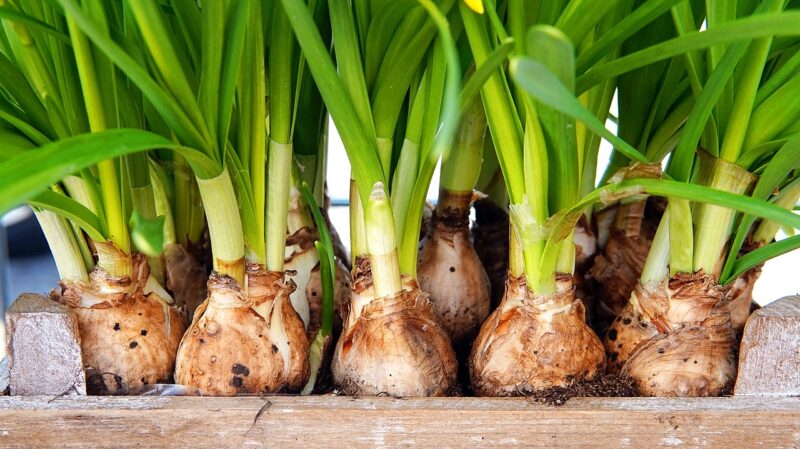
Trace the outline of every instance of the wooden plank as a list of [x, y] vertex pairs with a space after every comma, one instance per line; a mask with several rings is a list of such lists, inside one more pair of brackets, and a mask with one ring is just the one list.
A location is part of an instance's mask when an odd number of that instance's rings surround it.
[[0, 398], [0, 448], [27, 448], [152, 447], [156, 448], [327, 447], [625, 447], [800, 447], [800, 398], [722, 398], [700, 399], [634, 398], [577, 398], [558, 408], [530, 402], [522, 398], [509, 399], [448, 398], [432, 399], [356, 398], [328, 396], [306, 397], [273, 396], [264, 398], [130, 397], [91, 397], [87, 398], [9, 397]]
[[734, 391], [736, 395], [780, 396], [800, 396], [800, 296], [788, 296], [771, 303], [764, 307], [753, 312], [746, 324], [741, 342], [738, 375]]

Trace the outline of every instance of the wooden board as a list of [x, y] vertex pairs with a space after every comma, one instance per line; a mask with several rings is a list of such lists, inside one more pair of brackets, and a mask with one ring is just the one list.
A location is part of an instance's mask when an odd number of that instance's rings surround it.
[[145, 447], [162, 448], [329, 447], [555, 447], [800, 447], [800, 398], [722, 398], [700, 399], [634, 398], [577, 398], [558, 408], [518, 399], [443, 398], [432, 399], [356, 398], [328, 396], [306, 397], [271, 396], [264, 398], [134, 397], [34, 398], [0, 397], [0, 448], [118, 448]]
[[736, 395], [789, 396], [800, 396], [800, 296], [787, 296], [771, 303], [764, 307], [753, 312], [746, 324], [741, 342], [737, 380], [734, 391]]

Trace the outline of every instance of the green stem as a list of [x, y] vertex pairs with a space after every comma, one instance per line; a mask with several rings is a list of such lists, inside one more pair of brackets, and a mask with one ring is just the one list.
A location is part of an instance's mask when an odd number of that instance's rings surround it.
[[[72, 233], [72, 237], [77, 245], [87, 271], [93, 269], [95, 265], [94, 257], [84, 236], [83, 231], [77, 223], [68, 220]], [[68, 196], [81, 202], [78, 198], [82, 198], [92, 203], [91, 196], [87, 185], [82, 178], [74, 176], [68, 176], [61, 181], [67, 188]], [[55, 192], [62, 194], [67, 195], [59, 185], [55, 185], [51, 187]], [[103, 224], [102, 215], [85, 204], [83, 205], [88, 208], [97, 215], [100, 220], [101, 225]], [[72, 189], [68, 186], [72, 184]], [[77, 195], [73, 196], [74, 191]]]
[[179, 243], [191, 242], [196, 244], [201, 239], [205, 226], [203, 205], [198, 186], [189, 166], [183, 157], [175, 155], [173, 172], [175, 195], [175, 231]]
[[684, 199], [670, 198], [668, 207], [664, 215], [669, 214], [669, 260], [670, 274], [673, 275], [677, 273], [688, 273], [692, 272], [693, 266], [693, 250], [694, 246], [693, 223], [689, 201]]
[[[107, 129], [106, 117], [103, 105], [103, 97], [101, 93], [90, 45], [88, 40], [72, 19], [68, 17], [68, 24], [84, 97], [88, 119], [91, 131], [98, 132]], [[97, 164], [99, 174], [103, 207], [110, 241], [123, 253], [129, 255], [131, 251], [125, 211], [121, 196], [121, 188], [116, 160], [105, 160]], [[114, 276], [129, 276], [131, 271], [130, 263], [126, 264], [120, 259], [114, 259], [113, 266], [104, 266], [100, 260], [100, 266]]]
[[[124, 159], [127, 170], [129, 189], [133, 208], [138, 211], [142, 218], [149, 219], [155, 219], [158, 215], [156, 209], [155, 194], [152, 182], [150, 176], [150, 171], [148, 157], [146, 153], [142, 152], [126, 156]], [[149, 256], [148, 261], [151, 272], [159, 282], [163, 286], [165, 282], [165, 268], [161, 256]]]
[[443, 156], [440, 179], [440, 188], [456, 192], [463, 192], [472, 191], [480, 174], [484, 141], [487, 126], [485, 113], [480, 99], [476, 97], [470, 104], [462, 116], [454, 137], [452, 144]]
[[208, 179], [197, 179], [197, 183], [203, 202], [204, 207], [207, 212], [206, 216], [212, 249], [214, 270], [223, 275], [229, 276], [238, 282], [243, 288], [245, 267], [244, 258], [244, 242], [237, 198], [227, 168], [224, 168], [218, 176]]
[[89, 281], [88, 273], [79, 248], [72, 232], [65, 219], [52, 212], [44, 210], [34, 210], [34, 213], [41, 227], [53, 256], [61, 279], [65, 280], [85, 282]]
[[351, 179], [350, 186], [350, 233], [352, 266], [355, 267], [357, 258], [368, 254], [368, 250], [366, 244], [366, 229], [363, 204], [361, 200], [360, 192], [356, 181]]
[[415, 143], [408, 139], [405, 139], [402, 146], [400, 155], [394, 175], [391, 198], [392, 208], [395, 218], [395, 227], [398, 237], [402, 239], [405, 232], [405, 223], [418, 171], [419, 160], [419, 146]]
[[[266, 231], [266, 207], [267, 199], [266, 195], [267, 183], [266, 175], [267, 155], [267, 128], [264, 119], [267, 115], [266, 96], [267, 81], [265, 64], [264, 33], [261, 14], [261, 2], [256, 1], [252, 3], [253, 8], [251, 20], [247, 32], [247, 48], [245, 52], [247, 65], [242, 67], [241, 74], [247, 81], [242, 83], [243, 94], [248, 96], [240, 100], [247, 103], [246, 109], [250, 114], [243, 117], [248, 123], [240, 128], [249, 131], [249, 135], [243, 137], [247, 140], [247, 149], [242, 148], [248, 155], [249, 172], [252, 191], [257, 235], [264, 236]], [[267, 254], [259, 254], [258, 257], [263, 259]], [[287, 33], [292, 34], [290, 29]]]
[[[722, 207], [704, 203], [694, 205], [693, 216], [695, 225], [694, 248], [694, 264], [693, 271], [703, 270], [707, 273], [717, 276], [717, 268], [725, 246], [730, 237], [735, 211]], [[744, 194], [748, 192], [756, 177], [744, 169], [722, 159], [716, 159], [701, 152], [700, 164], [699, 183], [712, 188], [736, 194]]]
[[509, 241], [509, 276], [519, 277], [524, 274], [525, 260], [521, 245], [517, 235], [517, 231], [513, 224], [510, 224]]
[[267, 218], [266, 225], [267, 239], [266, 237], [267, 247], [266, 270], [271, 271], [283, 271], [284, 267], [285, 249], [289, 197], [290, 177], [292, 166], [292, 144], [283, 144], [270, 140], [268, 164], [269, 182], [267, 194]]
[[575, 267], [576, 250], [574, 240], [574, 234], [572, 231], [561, 243], [560, 253], [559, 253], [555, 268], [555, 272], [558, 273], [573, 274]]
[[[521, 128], [516, 111], [507, 95], [507, 84], [503, 70], [499, 69], [487, 81], [481, 89], [481, 95], [486, 112], [487, 120], [498, 156], [499, 162], [504, 175], [510, 198], [511, 204], [521, 204], [524, 193], [524, 175], [521, 169], [523, 152], [521, 134]], [[488, 58], [491, 51], [491, 45], [483, 18], [470, 10], [465, 5], [461, 4], [459, 6], [466, 34], [477, 66], [481, 65]]]
[[660, 222], [653, 240], [640, 277], [640, 283], [645, 284], [653, 282], [660, 282], [665, 280], [669, 277], [670, 271], [668, 268], [670, 257], [670, 216], [666, 210]]
[[541, 260], [546, 246], [546, 237], [543, 232], [544, 226], [549, 217], [548, 194], [549, 176], [548, 169], [549, 159], [544, 134], [539, 121], [538, 112], [531, 102], [525, 99], [525, 125], [523, 167], [524, 173], [526, 200], [523, 204], [511, 207], [511, 218], [520, 221], [521, 215], [517, 212], [522, 208], [527, 208], [532, 220], [518, 223], [517, 229], [525, 235], [521, 242], [524, 254], [525, 263], [524, 268], [528, 282], [529, 289], [540, 294], [546, 294], [555, 290], [555, 272], [545, 267]]
[[155, 207], [156, 216], [165, 216], [164, 229], [164, 244], [173, 244], [177, 243], [174, 216], [166, 188], [167, 182], [166, 175], [158, 164], [154, 161], [150, 161], [149, 167]]
[[394, 228], [394, 220], [389, 199], [386, 194], [382, 183], [378, 182], [374, 186], [365, 210], [365, 218], [367, 243], [370, 259], [372, 278], [376, 298], [392, 297], [401, 291], [402, 287], [398, 259], [396, 239]]
[[393, 139], [391, 138], [378, 137], [377, 142], [378, 154], [384, 174], [388, 178], [391, 172], [391, 167], [393, 148]]

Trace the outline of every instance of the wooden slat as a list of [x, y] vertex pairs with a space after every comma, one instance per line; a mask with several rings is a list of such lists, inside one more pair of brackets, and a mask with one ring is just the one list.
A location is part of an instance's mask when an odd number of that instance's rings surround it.
[[786, 296], [753, 312], [746, 324], [741, 343], [737, 380], [734, 391], [736, 395], [787, 396], [800, 396], [800, 296]]
[[420, 399], [274, 396], [263, 398], [131, 397], [37, 398], [0, 397], [0, 448], [40, 448], [151, 447], [155, 448], [330, 447], [518, 447], [795, 447], [800, 446], [800, 398], [721, 398], [715, 399], [579, 398], [557, 408], [529, 402], [524, 399], [488, 399], [466, 398]]

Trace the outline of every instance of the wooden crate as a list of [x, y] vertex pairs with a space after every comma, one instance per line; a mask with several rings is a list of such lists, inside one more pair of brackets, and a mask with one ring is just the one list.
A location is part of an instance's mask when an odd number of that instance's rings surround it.
[[172, 397], [0, 397], [0, 448], [230, 448], [255, 447], [298, 448], [401, 447], [666, 447], [800, 447], [800, 397], [796, 397], [800, 388], [800, 296], [783, 298], [752, 315], [745, 332], [740, 369], [748, 378], [738, 380], [735, 397], [681, 399], [659, 398], [575, 398], [556, 408], [520, 398], [357, 398], [327, 395], [310, 397], [286, 396], [222, 398]]
[[557, 408], [519, 399], [448, 398], [432, 399], [358, 398], [328, 396], [306, 397], [272, 396], [266, 398], [130, 397], [86, 397], [82, 398], [18, 397], [0, 397], [0, 447], [7, 448], [122, 448], [143, 447], [162, 448], [331, 447], [574, 447], [800, 447], [800, 398], [720, 398], [698, 399], [636, 398], [576, 398]]

